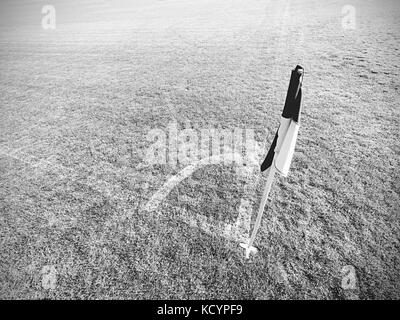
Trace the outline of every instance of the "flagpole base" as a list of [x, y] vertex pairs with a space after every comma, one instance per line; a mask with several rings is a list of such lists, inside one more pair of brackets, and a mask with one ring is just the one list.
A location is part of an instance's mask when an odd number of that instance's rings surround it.
[[257, 248], [253, 246], [249, 246], [248, 244], [244, 243], [240, 243], [240, 246], [246, 250], [245, 253], [245, 258], [248, 259], [249, 259], [250, 255], [250, 253], [256, 254], [258, 251], [258, 249]]

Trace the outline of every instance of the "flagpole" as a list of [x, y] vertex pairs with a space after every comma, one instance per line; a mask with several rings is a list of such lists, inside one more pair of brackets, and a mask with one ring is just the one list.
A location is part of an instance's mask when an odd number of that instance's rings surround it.
[[269, 170], [269, 172], [266, 183], [264, 189], [258, 213], [256, 220], [251, 237], [248, 243], [248, 244], [241, 243], [240, 246], [246, 249], [246, 259], [248, 259], [251, 252], [257, 252], [257, 250], [253, 245], [255, 239], [258, 231], [261, 225], [261, 222], [263, 214], [273, 182], [276, 170], [274, 162], [274, 160]]

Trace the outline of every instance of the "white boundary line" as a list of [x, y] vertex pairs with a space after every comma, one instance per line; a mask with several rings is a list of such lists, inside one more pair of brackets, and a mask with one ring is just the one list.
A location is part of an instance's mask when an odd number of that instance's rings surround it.
[[[251, 209], [249, 200], [242, 199], [239, 210], [239, 215], [234, 225], [230, 224], [197, 214], [195, 216], [191, 215], [183, 208], [179, 208], [182, 213], [178, 215], [178, 219], [193, 227], [197, 227], [209, 234], [221, 236], [227, 239], [237, 241], [243, 241], [247, 240], [250, 231], [251, 215]], [[173, 188], [177, 186], [184, 180], [193, 174], [194, 172], [202, 167], [224, 161], [228, 157], [238, 162], [242, 160], [242, 156], [238, 153], [225, 153], [215, 156], [207, 157], [192, 164], [186, 167], [177, 174], [169, 179], [151, 198], [145, 206], [144, 210], [150, 213], [156, 211], [163, 200], [169, 195]], [[258, 162], [253, 155], [253, 157], [247, 157], [254, 165], [258, 167]]]

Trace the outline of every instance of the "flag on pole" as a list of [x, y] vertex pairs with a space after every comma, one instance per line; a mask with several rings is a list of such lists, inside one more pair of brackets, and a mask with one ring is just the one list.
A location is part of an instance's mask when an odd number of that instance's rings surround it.
[[299, 128], [300, 121], [301, 105], [302, 91], [301, 87], [304, 70], [301, 66], [297, 65], [295, 69], [292, 70], [290, 82], [282, 115], [280, 125], [276, 133], [274, 140], [264, 161], [261, 166], [261, 172], [268, 170], [273, 164], [279, 173], [286, 177], [288, 173], [293, 156]]
[[257, 250], [253, 245], [256, 236], [261, 224], [262, 215], [269, 196], [276, 171], [285, 176], [287, 176], [293, 156], [299, 129], [301, 106], [302, 89], [301, 88], [304, 71], [302, 67], [298, 65], [292, 72], [280, 125], [278, 129], [271, 147], [264, 161], [261, 166], [261, 172], [268, 170], [268, 176], [261, 200], [259, 209], [251, 237], [247, 243], [241, 243], [240, 246], [246, 250], [246, 259], [248, 259], [251, 252], [255, 253]]

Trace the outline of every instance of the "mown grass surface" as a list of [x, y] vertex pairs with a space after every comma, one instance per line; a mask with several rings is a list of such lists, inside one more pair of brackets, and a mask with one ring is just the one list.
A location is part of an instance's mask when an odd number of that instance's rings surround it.
[[[0, 55], [1, 84], [0, 107], [0, 227], [0, 297], [5, 298], [190, 298], [284, 299], [289, 298], [399, 298], [399, 118], [399, 7], [396, 1], [353, 1], [357, 15], [357, 30], [344, 30], [341, 26], [341, 8], [347, 1], [291, 1], [285, 18], [282, 3], [277, 1], [236, 1], [207, 1], [155, 1], [122, 15], [117, 12], [68, 16], [61, 11], [56, 32], [45, 32], [37, 25], [2, 24]], [[149, 213], [142, 208], [168, 178], [184, 168], [166, 165], [146, 166], [144, 154], [149, 145], [145, 135], [153, 128], [165, 129], [172, 120], [183, 126], [188, 122], [198, 131], [205, 126], [255, 129], [257, 142], [264, 145], [277, 128], [291, 69], [299, 62], [305, 69], [302, 127], [290, 176], [276, 180], [257, 242], [260, 252], [247, 263], [237, 243], [189, 226], [177, 218], [182, 210], [193, 216], [200, 215], [230, 223], [236, 220], [241, 198], [250, 197], [252, 208], [257, 209], [261, 188], [255, 173], [247, 180], [236, 174], [233, 166], [215, 165], [204, 167], [172, 191], [156, 211]], [[347, 265], [355, 266], [357, 281], [355, 290], [342, 290], [342, 268]], [[58, 271], [55, 289], [43, 288], [41, 268], [51, 265]], [[258, 193], [245, 195], [245, 185], [249, 181], [257, 186]], [[8, 3], [13, 14], [23, 12]], [[34, 13], [24, 11], [25, 18]]]

